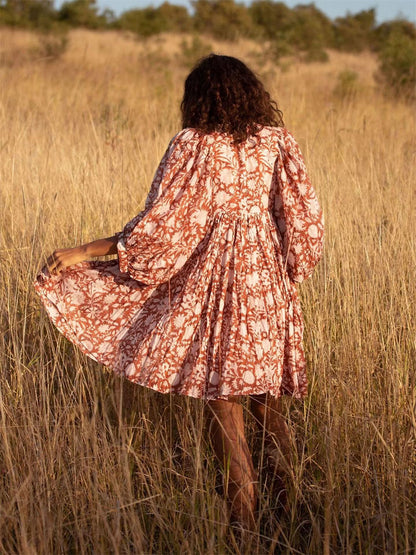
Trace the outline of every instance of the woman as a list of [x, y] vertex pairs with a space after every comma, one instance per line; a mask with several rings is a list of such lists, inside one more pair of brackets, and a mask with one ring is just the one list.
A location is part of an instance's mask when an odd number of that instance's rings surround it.
[[[215, 453], [222, 463], [229, 465], [226, 492], [232, 518], [251, 529], [255, 526], [257, 476], [245, 437], [241, 398], [250, 396], [251, 409], [261, 429], [264, 425], [266, 448], [283, 459], [275, 459], [277, 470], [290, 463], [290, 448], [286, 425], [279, 413], [278, 400], [284, 393], [300, 399], [308, 393], [302, 342], [303, 321], [295, 284], [308, 277], [321, 256], [323, 235], [322, 214], [296, 141], [283, 126], [282, 115], [256, 76], [240, 61], [232, 57], [211, 55], [201, 61], [186, 79], [182, 105], [183, 130], [172, 139], [153, 179], [144, 210], [114, 236], [74, 248], [57, 250], [47, 259], [47, 264], [34, 285], [56, 327], [86, 354], [134, 382], [164, 393], [175, 393], [204, 399], [210, 419], [208, 427]], [[117, 254], [119, 260], [83, 262], [89, 258]]]

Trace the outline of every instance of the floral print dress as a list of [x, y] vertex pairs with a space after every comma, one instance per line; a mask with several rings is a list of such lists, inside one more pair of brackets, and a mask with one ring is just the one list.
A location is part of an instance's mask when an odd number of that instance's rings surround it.
[[51, 319], [60, 331], [86, 354], [133, 382], [164, 393], [170, 392], [206, 399], [225, 399], [229, 396], [268, 393], [277, 397], [284, 393], [301, 399], [308, 393], [302, 342], [303, 320], [295, 283], [308, 278], [321, 255], [323, 240], [323, 216], [314, 191], [309, 181], [298, 145], [286, 128], [264, 127], [258, 133], [237, 146], [230, 135], [217, 132], [206, 134], [190, 128], [184, 129], [172, 139], [154, 177], [144, 210], [129, 222], [118, 236], [118, 260], [84, 262], [67, 268], [58, 275], [51, 275], [44, 268], [34, 284]]

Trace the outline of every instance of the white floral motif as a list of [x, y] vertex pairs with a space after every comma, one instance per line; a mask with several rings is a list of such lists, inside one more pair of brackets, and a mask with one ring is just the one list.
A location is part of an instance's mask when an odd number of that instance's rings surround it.
[[250, 371], [245, 371], [242, 377], [244, 382], [245, 382], [248, 384], [252, 384], [255, 382], [255, 378], [254, 374]]
[[308, 234], [309, 232], [310, 237], [315, 238], [317, 238], [319, 235], [319, 231], [318, 227], [315, 224], [311, 224], [308, 229]]

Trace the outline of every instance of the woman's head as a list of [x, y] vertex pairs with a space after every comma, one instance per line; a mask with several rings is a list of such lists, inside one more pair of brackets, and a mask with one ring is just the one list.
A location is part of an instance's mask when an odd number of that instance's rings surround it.
[[204, 132], [220, 131], [233, 135], [235, 142], [241, 142], [258, 131], [259, 127], [264, 125], [277, 126], [283, 126], [282, 113], [265, 89], [262, 83], [244, 63], [233, 57], [211, 54], [199, 62], [188, 76], [185, 82], [184, 96], [181, 105], [183, 127], [191, 127], [199, 129]]

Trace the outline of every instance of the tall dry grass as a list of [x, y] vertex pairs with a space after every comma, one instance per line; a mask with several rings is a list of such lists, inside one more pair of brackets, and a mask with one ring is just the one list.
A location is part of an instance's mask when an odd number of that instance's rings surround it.
[[[43, 259], [54, 248], [72, 245], [116, 232], [140, 209], [154, 170], [171, 136], [179, 129], [179, 103], [187, 68], [181, 59], [181, 37], [165, 37], [141, 43], [126, 35], [75, 31], [70, 36], [68, 52], [53, 62], [41, 56], [35, 35], [2, 30], [0, 49], [1, 200], [0, 253], [1, 329], [0, 390], [0, 551], [6, 553], [233, 553], [239, 550], [226, 525], [224, 502], [215, 489], [215, 466], [204, 436], [202, 405], [198, 400], [165, 396], [124, 383], [81, 355], [51, 327], [30, 285]], [[301, 65], [292, 60], [279, 69], [263, 60], [260, 47], [247, 42], [231, 47], [214, 43], [216, 50], [237, 54], [260, 71], [283, 110], [287, 124], [300, 142], [326, 214], [326, 253], [313, 278], [301, 287], [306, 327], [305, 344], [309, 363], [310, 397], [302, 404], [286, 399], [285, 406], [296, 444], [295, 480], [289, 492], [290, 510], [274, 529], [270, 524], [274, 501], [262, 490], [262, 524], [245, 551], [252, 553], [414, 553], [416, 528], [415, 453], [415, 288], [415, 117], [411, 106], [384, 97], [372, 79], [377, 64], [372, 56], [331, 54], [330, 64]], [[344, 69], [357, 73], [353, 93], [339, 89], [338, 75]], [[249, 440], [254, 443], [252, 421], [247, 421]]]

